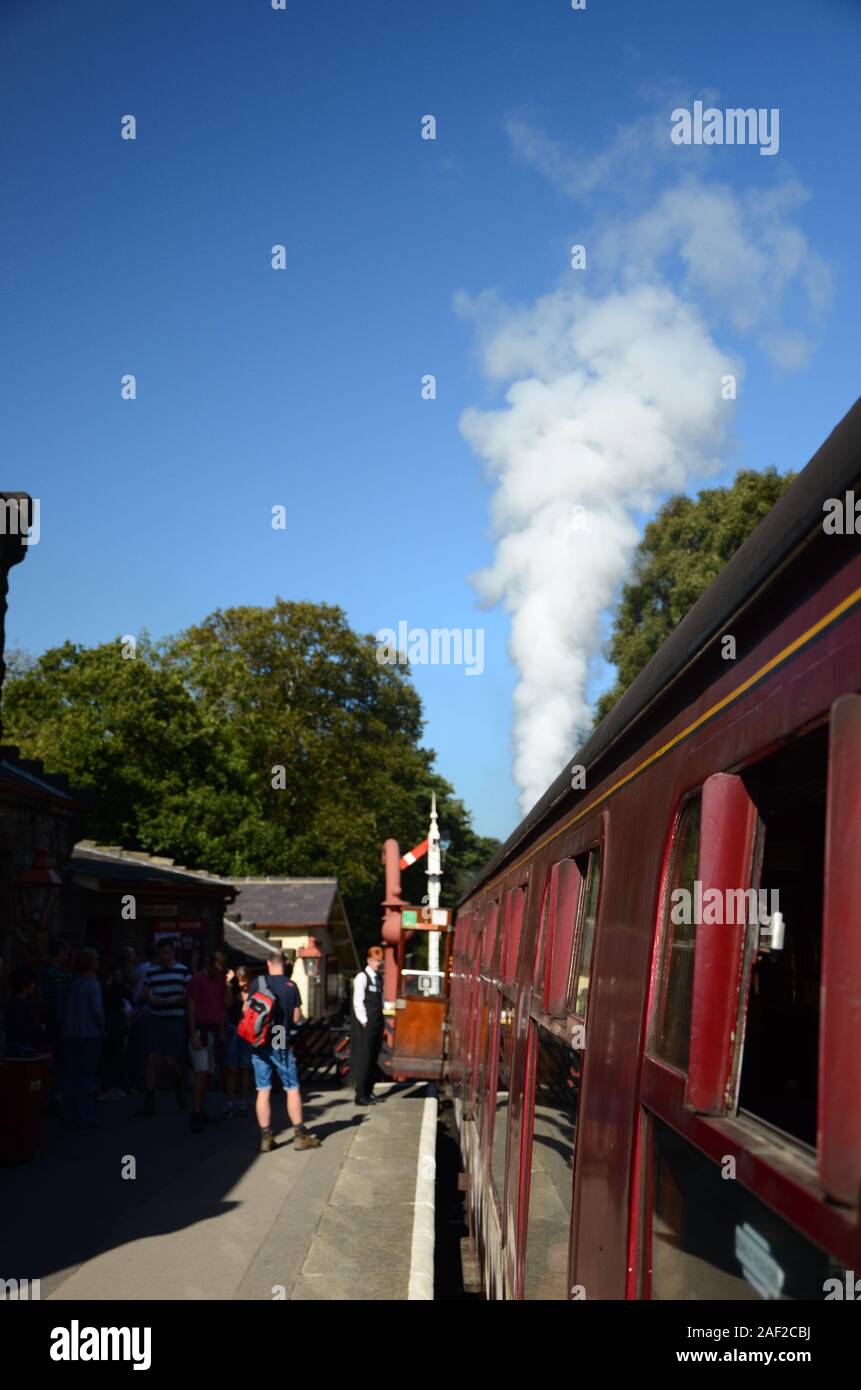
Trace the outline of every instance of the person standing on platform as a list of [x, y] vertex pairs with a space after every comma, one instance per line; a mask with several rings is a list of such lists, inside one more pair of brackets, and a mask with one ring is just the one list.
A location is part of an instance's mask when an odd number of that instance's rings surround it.
[[98, 954], [93, 949], [83, 948], [78, 951], [75, 960], [75, 973], [60, 991], [58, 1003], [61, 1028], [62, 1058], [62, 1109], [65, 1122], [87, 1129], [96, 1129], [96, 1083], [105, 1030], [102, 993], [97, 974]]
[[[303, 1121], [303, 1111], [295, 1054], [289, 1043], [290, 1031], [301, 1021], [301, 998], [298, 988], [286, 977], [283, 951], [273, 951], [267, 962], [267, 974], [259, 979], [276, 999], [271, 1018], [271, 1040], [252, 1050], [252, 1065], [256, 1089], [256, 1112], [260, 1133], [260, 1152], [268, 1152], [275, 1148], [272, 1129], [271, 1096], [273, 1072], [277, 1072], [284, 1088], [287, 1111], [295, 1131], [294, 1148], [298, 1150], [313, 1149], [320, 1147], [320, 1139], [306, 1130]], [[249, 989], [252, 997], [259, 985], [255, 980]]]
[[[226, 1100], [232, 1114], [246, 1116], [248, 1109], [248, 1099], [252, 1074], [252, 1046], [238, 1035], [238, 1026], [254, 980], [253, 972], [249, 966], [242, 965], [235, 971], [229, 969], [225, 975], [230, 993], [225, 1028]], [[235, 1099], [238, 1084], [239, 1100]]]
[[26, 965], [12, 971], [9, 977], [9, 987], [10, 997], [5, 1007], [6, 1045], [9, 1056], [28, 1056], [44, 1051], [45, 1043], [43, 1029], [39, 1022], [36, 998], [37, 981], [35, 972]]
[[186, 1042], [187, 991], [190, 973], [186, 966], [175, 959], [176, 938], [161, 938], [157, 948], [157, 963], [150, 968], [139, 999], [150, 1008], [147, 1026], [147, 1056], [144, 1105], [136, 1117], [145, 1118], [155, 1115], [155, 1087], [159, 1062], [164, 1059], [173, 1075], [177, 1102], [180, 1109], [185, 1109], [184, 1076], [181, 1061], [184, 1055]]
[[130, 1016], [132, 1012], [131, 991], [122, 978], [121, 966], [117, 963], [108, 969], [102, 988], [102, 999], [105, 1022], [105, 1037], [102, 1058], [102, 1090], [97, 1098], [101, 1101], [113, 1101], [125, 1098], [124, 1084], [126, 1065], [126, 1051]]
[[201, 1133], [210, 1118], [203, 1107], [210, 1081], [216, 1070], [216, 1050], [223, 1041], [227, 999], [226, 969], [223, 952], [216, 952], [212, 957], [206, 970], [201, 970], [192, 976], [188, 986], [189, 1053], [194, 1073], [194, 1093], [190, 1127], [192, 1132]]
[[41, 973], [39, 993], [41, 998], [42, 1020], [45, 1026], [47, 1038], [55, 1057], [55, 1062], [59, 1062], [62, 1031], [59, 1012], [59, 1003], [61, 990], [71, 979], [69, 964], [70, 956], [68, 943], [59, 937], [50, 941], [48, 948], [48, 961]]
[[372, 1094], [378, 1058], [383, 1039], [383, 980], [384, 952], [380, 946], [373, 946], [368, 949], [366, 968], [355, 977], [352, 996], [351, 1047], [351, 1082], [356, 1092], [355, 1103], [361, 1107], [378, 1103]]

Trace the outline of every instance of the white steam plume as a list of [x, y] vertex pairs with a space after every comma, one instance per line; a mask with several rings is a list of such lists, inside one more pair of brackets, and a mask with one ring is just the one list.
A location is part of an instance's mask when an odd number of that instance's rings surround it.
[[491, 505], [497, 542], [493, 565], [474, 579], [482, 598], [512, 612], [511, 653], [520, 674], [515, 693], [514, 773], [526, 811], [543, 792], [592, 723], [585, 685], [601, 646], [602, 620], [628, 571], [640, 533], [634, 515], [651, 510], [660, 496], [714, 470], [733, 407], [721, 396], [721, 378], [739, 367], [715, 345], [697, 312], [663, 284], [646, 284], [596, 300], [572, 290], [558, 290], [524, 311], [506, 311], [489, 295], [472, 302], [459, 297], [460, 311], [475, 318], [483, 344], [485, 370], [490, 377], [511, 381], [504, 410], [466, 410], [460, 422], [464, 435], [499, 483]]
[[[808, 194], [792, 175], [761, 190], [738, 190], [703, 177], [713, 151], [691, 148], [681, 163], [667, 135], [670, 102], [617, 129], [604, 150], [570, 150], [519, 117], [507, 123], [513, 153], [581, 205], [599, 194], [607, 200], [589, 238], [588, 294], [579, 291], [587, 276], [569, 270], [567, 285], [524, 309], [509, 310], [490, 294], [457, 298], [458, 309], [476, 323], [485, 374], [508, 388], [504, 408], [465, 411], [460, 428], [497, 483], [491, 510], [496, 543], [494, 562], [473, 581], [485, 601], [502, 604], [512, 615], [511, 653], [520, 674], [515, 693], [514, 772], [525, 811], [544, 791], [592, 725], [586, 689], [601, 652], [607, 616], [631, 565], [643, 518], [667, 493], [689, 488], [715, 472], [733, 420], [734, 405], [722, 396], [722, 377], [743, 371], [710, 336], [717, 327], [751, 339], [779, 371], [800, 368], [813, 352], [833, 290], [830, 271], [793, 220]], [[666, 185], [671, 168], [681, 181]]]

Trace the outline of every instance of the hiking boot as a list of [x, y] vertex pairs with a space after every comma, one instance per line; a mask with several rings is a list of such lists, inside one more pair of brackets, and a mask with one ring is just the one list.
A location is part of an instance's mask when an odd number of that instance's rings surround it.
[[315, 1149], [320, 1147], [321, 1142], [318, 1137], [306, 1131], [297, 1132], [294, 1141], [294, 1148], [298, 1150]]
[[265, 1153], [274, 1150], [275, 1146], [274, 1137], [271, 1129], [261, 1130], [260, 1143], [260, 1152]]

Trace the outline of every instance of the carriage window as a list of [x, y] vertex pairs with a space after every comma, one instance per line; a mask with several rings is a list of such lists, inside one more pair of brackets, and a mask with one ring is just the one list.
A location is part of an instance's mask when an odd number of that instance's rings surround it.
[[534, 1025], [532, 1044], [535, 1051], [534, 1116], [530, 1166], [524, 1299], [534, 1301], [567, 1299], [575, 1128], [579, 1098], [581, 1057], [547, 1030]]
[[483, 977], [487, 971], [493, 954], [499, 903], [494, 902], [489, 906], [486, 922], [477, 940], [477, 952], [473, 987], [472, 1010], [473, 1045], [471, 1058], [472, 1070], [470, 1097], [479, 1126], [483, 1128], [487, 1079], [487, 1049], [489, 1044], [491, 1007], [490, 986]]
[[[504, 1187], [513, 1031], [513, 1006], [506, 990], [500, 990], [498, 997], [498, 1021], [496, 1063], [496, 1090], [489, 1103], [494, 1111], [490, 1116], [490, 1147], [491, 1173], [501, 1209], [504, 1198]], [[517, 974], [517, 961], [526, 896], [525, 889], [517, 888], [509, 893], [506, 901], [504, 957], [509, 961], [509, 972], [512, 979]]]
[[493, 1121], [491, 1156], [491, 1173], [501, 1209], [504, 1196], [506, 1145], [513, 1033], [513, 1007], [507, 999], [502, 998], [499, 1026], [495, 1117]]
[[751, 768], [744, 778], [761, 818], [763, 839], [759, 902], [759, 917], [765, 922], [776, 909], [784, 920], [784, 947], [778, 951], [760, 951], [752, 938], [753, 961], [749, 988], [738, 1106], [813, 1148], [816, 1143], [817, 1084], [828, 742], [827, 726], [797, 740]]
[[576, 955], [572, 963], [572, 972], [569, 993], [569, 1007], [580, 1017], [585, 1017], [588, 997], [600, 881], [600, 851], [596, 848], [588, 853], [583, 861], [578, 861], [583, 877], [583, 885], [578, 906], [578, 917], [575, 939], [577, 943]]
[[540, 1003], [543, 999], [547, 959], [549, 952], [551, 902], [552, 892], [549, 880], [544, 895], [536, 947], [534, 974], [534, 999]]
[[492, 1079], [491, 1075], [493, 1059], [492, 1052], [499, 1010], [500, 996], [486, 981], [481, 983], [480, 1004], [480, 1033], [478, 1047], [478, 1081], [476, 1101], [480, 1129], [486, 1143], [487, 1135], [487, 1127], [493, 1112], [493, 1103], [489, 1089]]
[[502, 952], [502, 963], [500, 973], [502, 982], [511, 985], [517, 976], [520, 952], [521, 935], [526, 894], [524, 889], [518, 888], [510, 892], [507, 899]]
[[694, 911], [675, 910], [684, 900], [672, 897], [677, 890], [686, 890], [688, 904], [692, 907], [696, 898], [694, 886], [698, 871], [701, 809], [701, 798], [699, 794], [684, 805], [678, 824], [671, 854], [669, 878], [665, 888], [662, 933], [662, 955], [654, 1046], [655, 1055], [684, 1071], [688, 1065], [693, 984], [695, 938]]
[[662, 1300], [821, 1300], [843, 1296], [845, 1269], [736, 1181], [723, 1180], [722, 1168], [670, 1128], [652, 1117], [654, 1175], [652, 1223], [652, 1298]]

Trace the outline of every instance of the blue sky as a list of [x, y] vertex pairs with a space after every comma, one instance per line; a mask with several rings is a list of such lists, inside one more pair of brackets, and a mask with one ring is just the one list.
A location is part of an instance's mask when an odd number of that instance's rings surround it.
[[[90, 644], [144, 628], [157, 637], [193, 623], [217, 607], [292, 598], [339, 603], [360, 631], [392, 626], [485, 628], [485, 673], [472, 679], [456, 667], [416, 667], [430, 744], [484, 833], [506, 836], [521, 814], [512, 768], [513, 697], [519, 674], [508, 653], [512, 616], [502, 607], [481, 609], [470, 575], [494, 564], [493, 482], [460, 425], [463, 411], [504, 412], [508, 380], [490, 375], [481, 348], [486, 303], [528, 306], [570, 284], [569, 245], [589, 245], [589, 294], [607, 295], [628, 276], [651, 223], [640, 222], [681, 179], [720, 189], [729, 210], [794, 191], [750, 231], [761, 255], [780, 224], [801, 236], [800, 263], [774, 287], [766, 269], [754, 278], [782, 303], [750, 326], [673, 251], [672, 235], [647, 272], [701, 315], [711, 343], [744, 366], [743, 384], [711, 478], [730, 478], [739, 466], [801, 466], [858, 394], [859, 8], [845, 0], [692, 6], [688, 0], [590, 0], [584, 13], [559, 0], [289, 0], [286, 14], [262, 0], [5, 0], [0, 9], [2, 316], [0, 419], [5, 484], [41, 498], [42, 539], [11, 579], [6, 645], [36, 652], [67, 639]], [[669, 111], [702, 96], [720, 106], [780, 108], [780, 153], [725, 147], [669, 152]], [[803, 363], [786, 371], [768, 343], [802, 333]], [[592, 697], [607, 673], [591, 649], [586, 689]], [[272, 244], [287, 245], [287, 270], [270, 269]], [[136, 375], [138, 399], [121, 400], [120, 376]], [[436, 374], [437, 400], [420, 399], [423, 374]], [[124, 114], [137, 116], [137, 140], [119, 138]], [[420, 139], [420, 118], [433, 113], [437, 140]], [[286, 506], [286, 530], [272, 531], [271, 507]], [[656, 149], [652, 132], [667, 125], [667, 148]]]

